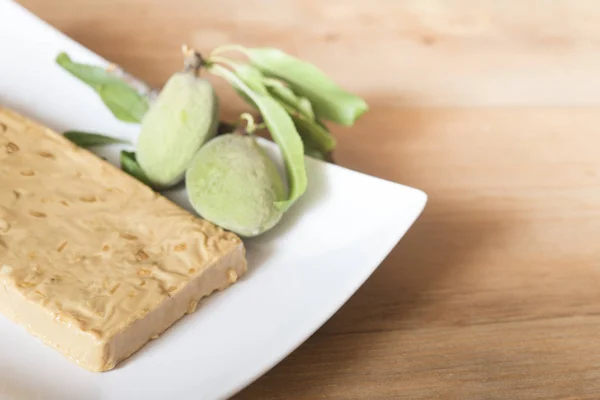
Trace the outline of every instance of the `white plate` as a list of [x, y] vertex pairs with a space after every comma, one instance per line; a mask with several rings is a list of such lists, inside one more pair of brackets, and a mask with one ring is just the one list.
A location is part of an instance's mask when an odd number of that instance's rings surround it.
[[[215, 399], [230, 396], [267, 371], [304, 341], [342, 306], [382, 261], [417, 218], [426, 203], [426, 195], [418, 190], [358, 173], [336, 166], [308, 159], [309, 190], [273, 231], [259, 238], [247, 241], [250, 270], [245, 278], [228, 290], [213, 296], [194, 314], [187, 317], [114, 371], [102, 374], [90, 373], [67, 361], [63, 357], [0, 316], [0, 399], [58, 399], [62, 400], [139, 399]], [[58, 51], [66, 51], [77, 61], [105, 64], [104, 60], [66, 37], [11, 1], [0, 0], [0, 103], [58, 130], [79, 129], [110, 133], [134, 139], [137, 127], [116, 121], [91, 90], [55, 66], [54, 59]], [[182, 193], [175, 191], [168, 195], [184, 206]], [[110, 160], [116, 160], [117, 149], [109, 150]]]

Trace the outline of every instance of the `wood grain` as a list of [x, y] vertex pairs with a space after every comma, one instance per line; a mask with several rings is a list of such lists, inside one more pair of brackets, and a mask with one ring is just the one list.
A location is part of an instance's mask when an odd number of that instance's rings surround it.
[[[340, 144], [335, 159], [347, 167], [426, 190], [431, 198], [423, 216], [366, 284], [323, 328], [283, 362], [236, 397], [240, 399], [596, 399], [600, 396], [600, 252], [597, 242], [600, 235], [600, 43], [600, 3], [593, 0], [531, 0], [516, 2], [497, 0], [362, 0], [248, 0], [242, 3], [232, 0], [173, 0], [61, 0], [61, 6], [42, 0], [21, 0], [24, 5], [83, 44], [158, 87], [180, 63], [179, 45], [184, 42], [204, 50], [229, 42], [277, 46], [316, 63], [348, 88], [366, 96], [373, 108], [353, 129], [335, 129]], [[226, 101], [225, 116], [238, 112], [241, 104], [221, 85]]]

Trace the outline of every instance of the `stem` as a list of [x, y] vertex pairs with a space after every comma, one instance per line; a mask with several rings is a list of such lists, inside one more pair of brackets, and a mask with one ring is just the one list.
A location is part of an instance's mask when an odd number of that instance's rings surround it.
[[231, 60], [224, 57], [211, 55], [208, 60], [208, 64], [220, 63], [234, 70], [239, 67], [239, 64]]
[[238, 51], [245, 54], [245, 47], [244, 47], [240, 45], [225, 45], [216, 48], [212, 51], [210, 56], [212, 59], [213, 55], [214, 55], [230, 51]]
[[207, 64], [200, 53], [191, 48], [184, 44], [182, 47], [182, 52], [184, 56], [184, 70], [193, 72], [195, 76], [198, 76], [201, 69], [203, 67]]
[[289, 85], [284, 81], [280, 79], [268, 77], [265, 77], [264, 79], [264, 83], [267, 85], [271, 84], [271, 85], [275, 84], [275, 85], [279, 84], [283, 84], [284, 86], [289, 87]]
[[239, 120], [247, 122], [244, 130], [246, 134], [252, 135], [256, 130], [257, 126], [252, 115], [248, 113], [242, 113]]
[[233, 72], [219, 64], [208, 64], [207, 68], [209, 72], [223, 79], [230, 84], [235, 87], [236, 86], [244, 85], [243, 81], [240, 80]]

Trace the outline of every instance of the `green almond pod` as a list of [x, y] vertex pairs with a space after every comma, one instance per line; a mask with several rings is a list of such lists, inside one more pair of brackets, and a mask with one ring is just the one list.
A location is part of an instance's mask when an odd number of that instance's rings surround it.
[[206, 141], [215, 136], [218, 128], [218, 101], [213, 87], [210, 82], [187, 72], [179, 72], [172, 75], [160, 93], [156, 101], [144, 116], [136, 149], [137, 160], [153, 187], [160, 189], [167, 188], [176, 184], [183, 179], [186, 170], [194, 155]]
[[245, 237], [256, 236], [270, 229], [279, 222], [283, 214], [276, 206], [276, 202], [284, 200], [287, 195], [282, 179], [274, 163], [264, 152], [257, 143], [254, 137], [231, 133], [216, 137], [202, 147], [191, 162], [186, 174], [186, 183], [189, 200], [196, 211], [204, 218], [226, 229]]

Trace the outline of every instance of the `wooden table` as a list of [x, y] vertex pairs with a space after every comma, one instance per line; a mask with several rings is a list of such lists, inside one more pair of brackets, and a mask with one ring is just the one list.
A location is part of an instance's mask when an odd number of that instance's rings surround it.
[[[281, 364], [236, 397], [240, 399], [432, 399], [599, 399], [600, 391], [600, 2], [592, 0], [465, 1], [419, 0], [243, 0], [85, 0], [21, 0], [24, 5], [78, 41], [153, 84], [160, 85], [180, 64], [179, 46], [185, 42], [204, 51], [225, 43], [276, 46], [316, 63], [346, 87], [365, 96], [373, 108], [353, 130], [338, 129], [337, 162], [347, 167], [426, 190], [431, 199], [421, 219], [372, 277], [326, 325]], [[221, 84], [226, 116], [238, 114], [241, 104]]]

